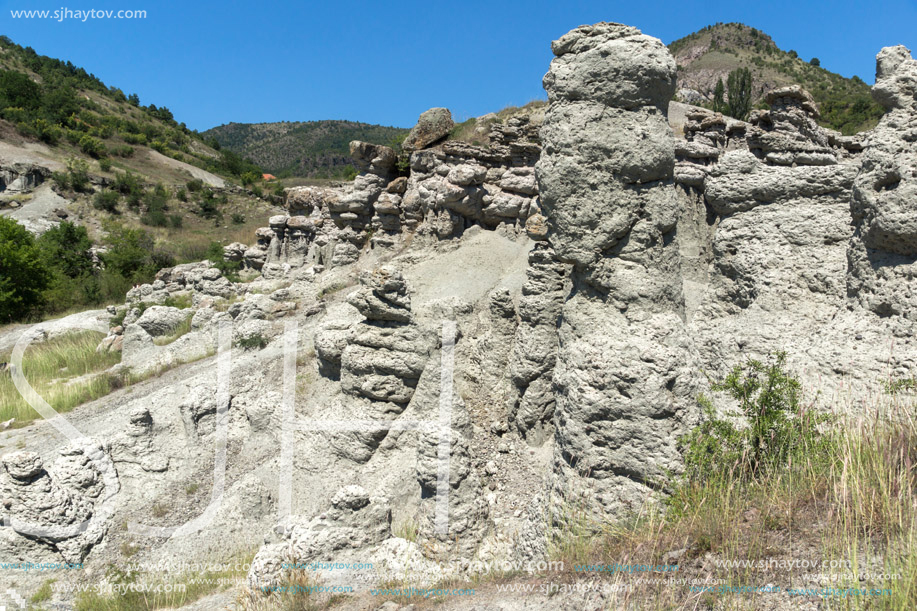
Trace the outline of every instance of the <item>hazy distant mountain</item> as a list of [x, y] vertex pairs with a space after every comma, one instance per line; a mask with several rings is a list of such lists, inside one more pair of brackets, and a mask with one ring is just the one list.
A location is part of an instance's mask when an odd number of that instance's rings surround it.
[[344, 175], [351, 162], [349, 155], [349, 141], [361, 140], [377, 144], [389, 144], [405, 135], [408, 129], [337, 120], [324, 121], [261, 123], [253, 124], [231, 123], [213, 128], [204, 132], [204, 136], [215, 139], [221, 146], [255, 162], [267, 172], [280, 176], [331, 177]]

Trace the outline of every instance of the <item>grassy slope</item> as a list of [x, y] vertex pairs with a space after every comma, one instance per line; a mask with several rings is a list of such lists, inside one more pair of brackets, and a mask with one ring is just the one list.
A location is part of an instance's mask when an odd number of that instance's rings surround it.
[[399, 137], [407, 133], [407, 129], [347, 121], [327, 120], [329, 121], [262, 123], [254, 124], [232, 123], [207, 130], [203, 135], [214, 139], [224, 147], [257, 163], [267, 171], [279, 176], [295, 176], [325, 178], [343, 175], [345, 167], [351, 163], [349, 156], [349, 141], [361, 140], [378, 144], [390, 144]]
[[711, 100], [717, 80], [723, 78], [724, 85], [729, 72], [740, 67], [747, 67], [753, 75], [753, 96], [758, 102], [768, 90], [797, 83], [810, 92], [819, 104], [823, 125], [850, 134], [873, 127], [882, 115], [882, 109], [870, 98], [870, 87], [858, 77], [847, 78], [811, 64], [809, 59], [793, 57], [794, 53], [779, 49], [770, 37], [758, 30], [742, 24], [731, 23], [710, 26], [671, 43], [669, 47], [678, 65], [678, 87], [697, 90]]
[[[68, 220], [86, 227], [95, 244], [103, 243], [109, 221], [145, 230], [154, 238], [156, 251], [168, 253], [176, 263], [204, 259], [211, 241], [254, 243], [254, 231], [276, 212], [276, 184], [255, 184], [248, 190], [235, 189], [242, 173], [259, 169], [228, 152], [211, 146], [208, 140], [177, 122], [164, 107], [134, 105], [119, 89], [109, 87], [84, 70], [69, 63], [38, 55], [29, 49], [20, 47], [5, 37], [0, 37], [0, 79], [7, 70], [24, 75], [41, 90], [37, 108], [11, 108], [0, 85], [0, 146], [9, 151], [7, 162], [23, 155], [53, 169], [62, 171], [68, 160], [78, 159], [86, 162], [89, 175], [95, 183], [113, 181], [130, 173], [138, 177], [139, 187], [148, 194], [157, 183], [163, 185], [169, 194], [164, 211], [169, 222], [154, 226], [143, 218], [148, 211], [146, 200], [137, 206], [129, 206], [126, 195], [121, 196], [114, 214], [97, 208], [93, 203], [98, 187], [80, 190], [54, 188], [73, 203], [67, 204]], [[216, 190], [217, 214], [201, 215], [200, 190], [194, 193], [185, 187], [198, 167], [224, 180], [226, 189]], [[48, 100], [61, 90], [68, 94], [65, 112], [58, 112]], [[5, 196], [0, 203], [0, 207], [14, 201], [26, 206], [34, 194]], [[103, 148], [95, 153], [85, 151], [80, 142], [85, 137], [97, 140]], [[40, 125], [44, 134], [35, 129]]]

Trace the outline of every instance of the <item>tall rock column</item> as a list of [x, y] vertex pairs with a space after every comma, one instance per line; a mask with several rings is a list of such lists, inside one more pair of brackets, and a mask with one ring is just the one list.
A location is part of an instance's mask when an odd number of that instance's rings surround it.
[[855, 231], [848, 249], [848, 294], [861, 305], [881, 317], [903, 319], [910, 322], [894, 325], [895, 334], [904, 337], [913, 336], [913, 322], [917, 320], [917, 186], [917, 62], [903, 46], [883, 48], [877, 56], [877, 73], [872, 95], [887, 111], [867, 140], [860, 171], [854, 182], [851, 210]]
[[694, 420], [699, 366], [684, 328], [684, 309], [675, 228], [680, 211], [674, 187], [674, 138], [665, 114], [675, 87], [676, 64], [663, 43], [631, 27], [610, 22], [576, 28], [551, 45], [556, 57], [543, 81], [550, 101], [542, 131], [543, 153], [535, 169], [549, 230], [548, 239], [559, 260], [573, 265], [571, 293], [563, 307], [557, 361], [554, 375], [556, 448], [552, 492], [554, 508], [585, 509], [599, 520], [638, 508], [662, 486], [667, 474], [681, 469], [676, 440]]

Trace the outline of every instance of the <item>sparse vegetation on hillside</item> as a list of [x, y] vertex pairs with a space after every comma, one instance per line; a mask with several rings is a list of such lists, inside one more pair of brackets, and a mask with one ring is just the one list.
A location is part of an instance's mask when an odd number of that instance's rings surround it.
[[184, 124], [177, 122], [169, 108], [152, 104], [143, 107], [135, 93], [127, 97], [121, 89], [107, 86], [92, 74], [68, 62], [40, 55], [32, 48], [19, 46], [5, 36], [0, 36], [0, 118], [12, 124], [22, 136], [38, 139], [50, 145], [69, 144], [87, 156], [98, 159], [109, 156], [128, 157], [134, 154], [133, 146], [147, 146], [165, 155], [226, 176], [240, 177], [248, 171], [261, 175], [260, 168], [231, 151], [209, 151], [203, 138]]
[[[23, 358], [23, 374], [31, 386], [58, 412], [67, 411], [80, 404], [107, 394], [112, 390], [110, 377], [101, 373], [121, 361], [121, 352], [97, 352], [96, 348], [105, 334], [88, 331], [70, 334], [29, 347]], [[38, 415], [26, 401], [16, 388], [9, 371], [0, 372], [0, 420], [16, 419], [16, 424], [21, 424], [35, 419]], [[0, 357], [5, 363], [9, 358], [8, 354]]]
[[229, 150], [251, 159], [267, 171], [279, 177], [346, 178], [353, 173], [352, 161], [349, 155], [349, 142], [355, 140], [387, 145], [394, 139], [407, 134], [407, 129], [354, 122], [329, 120], [325, 121], [268, 123], [254, 124], [232, 123], [207, 130], [202, 135], [219, 144], [223, 151]]
[[[712, 386], [739, 402], [741, 420], [716, 415], [707, 399], [700, 400], [706, 414], [701, 425], [684, 439], [686, 470], [669, 484], [672, 493], [664, 504], [635, 508], [633, 515], [613, 524], [593, 524], [575, 507], [568, 508], [551, 544], [551, 555], [569, 568], [578, 565], [609, 565], [619, 562], [648, 565], [676, 564], [679, 577], [714, 586], [712, 590], [692, 589], [697, 595], [685, 599], [685, 590], [664, 584], [642, 587], [627, 596], [636, 608], [685, 609], [722, 600], [723, 592], [734, 592], [740, 608], [757, 608], [777, 592], [787, 593], [791, 588], [874, 588], [882, 595], [835, 599], [844, 609], [853, 599], [869, 608], [908, 609], [917, 607], [917, 430], [913, 416], [914, 395], [885, 394], [852, 416], [840, 406], [834, 414], [815, 413], [803, 402], [804, 390], [778, 353], [765, 362], [749, 361]], [[615, 583], [627, 584], [627, 576], [609, 575]], [[776, 589], [761, 589], [762, 584], [772, 584]]]
[[752, 27], [737, 23], [717, 23], [670, 43], [669, 48], [678, 62], [678, 87], [696, 90], [708, 99], [708, 105], [713, 106], [717, 81], [721, 78], [725, 81], [729, 73], [741, 68], [750, 70], [752, 84], [752, 106], [759, 102], [768, 91], [784, 85], [799, 84], [812, 94], [819, 106], [822, 125], [850, 134], [873, 127], [884, 112], [872, 99], [869, 86], [857, 76], [847, 78], [822, 68], [817, 58], [807, 61], [801, 59], [795, 51], [782, 51], [768, 35]]

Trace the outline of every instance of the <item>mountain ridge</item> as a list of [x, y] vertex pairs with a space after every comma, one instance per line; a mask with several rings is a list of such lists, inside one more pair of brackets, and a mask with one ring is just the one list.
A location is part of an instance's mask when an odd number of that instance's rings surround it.
[[257, 163], [266, 171], [281, 177], [292, 176], [303, 176], [317, 178], [345, 177], [354, 170], [349, 153], [349, 141], [354, 140], [387, 145], [396, 143], [408, 133], [409, 129], [345, 120], [317, 120], [250, 123], [229, 122], [202, 132], [203, 137], [212, 139], [224, 147]]
[[770, 36], [758, 29], [741, 23], [715, 23], [674, 41], [667, 46], [677, 63], [677, 96], [680, 101], [710, 107], [717, 81], [721, 78], [725, 85], [729, 73], [739, 68], [748, 68], [752, 76], [752, 95], [754, 103], [760, 104], [768, 91], [789, 85], [800, 85], [812, 94], [820, 109], [820, 124], [848, 135], [874, 127], [882, 115], [882, 109], [871, 97], [869, 85], [857, 76], [848, 78], [821, 67], [818, 58], [803, 61], [794, 50], [785, 51], [779, 48]]

